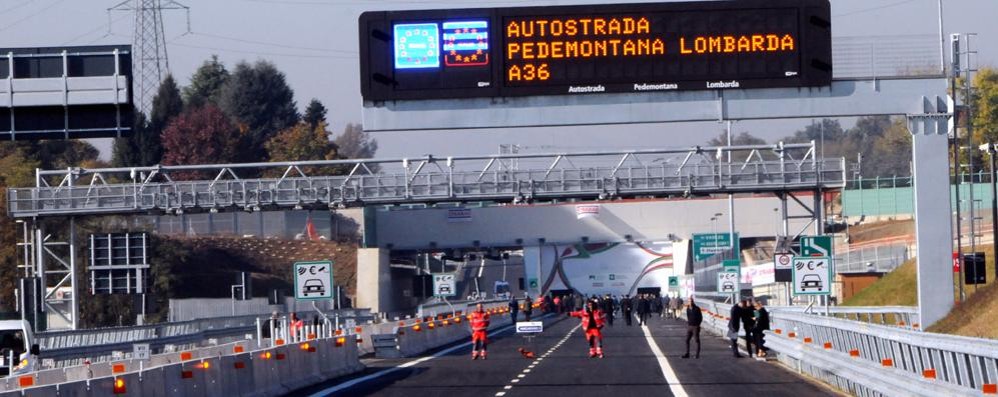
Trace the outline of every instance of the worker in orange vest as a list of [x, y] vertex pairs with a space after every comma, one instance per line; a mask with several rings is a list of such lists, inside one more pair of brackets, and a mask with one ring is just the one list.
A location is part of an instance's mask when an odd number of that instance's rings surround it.
[[480, 303], [476, 305], [476, 310], [469, 316], [470, 324], [472, 331], [472, 340], [473, 346], [472, 357], [474, 361], [480, 357], [486, 360], [487, 352], [487, 330], [490, 323], [490, 315], [484, 311], [483, 305]]
[[589, 353], [590, 358], [596, 357], [603, 358], [602, 341], [602, 336], [601, 329], [604, 324], [604, 314], [599, 308], [595, 300], [590, 300], [587, 304], [584, 309], [570, 313], [571, 316], [580, 318], [582, 327], [585, 332], [585, 337], [590, 346]]

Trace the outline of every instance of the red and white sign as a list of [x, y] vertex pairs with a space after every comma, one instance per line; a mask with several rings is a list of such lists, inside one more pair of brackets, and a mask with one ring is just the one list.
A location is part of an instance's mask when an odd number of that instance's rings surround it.
[[953, 268], [953, 272], [955, 273], [959, 273], [960, 271], [961, 265], [961, 261], [957, 252], [953, 252], [952, 256]]
[[767, 264], [762, 265], [746, 266], [741, 268], [741, 274], [740, 283], [743, 285], [760, 286], [775, 283], [775, 271], [774, 267]]
[[774, 261], [775, 269], [784, 269], [788, 270], [792, 269], [792, 262], [793, 254], [787, 253], [778, 253], [774, 255]]
[[598, 217], [600, 212], [600, 205], [596, 204], [584, 204], [580, 205], [576, 205], [575, 208], [577, 219], [582, 219], [587, 218]]

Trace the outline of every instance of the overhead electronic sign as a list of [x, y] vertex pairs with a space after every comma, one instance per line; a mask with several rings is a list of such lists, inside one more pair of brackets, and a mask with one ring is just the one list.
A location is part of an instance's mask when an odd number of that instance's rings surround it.
[[746, 0], [598, 5], [367, 12], [360, 16], [361, 90], [365, 101], [576, 94], [823, 86], [830, 85], [832, 73], [830, 7], [828, 0]]

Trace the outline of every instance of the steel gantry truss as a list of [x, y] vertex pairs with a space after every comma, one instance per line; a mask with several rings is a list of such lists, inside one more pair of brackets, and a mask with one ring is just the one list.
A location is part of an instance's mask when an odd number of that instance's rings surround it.
[[[414, 159], [372, 159], [92, 169], [37, 170], [35, 187], [8, 189], [9, 214], [16, 217], [76, 216], [102, 214], [212, 212], [231, 210], [249, 211], [390, 204], [486, 201], [521, 203], [560, 199], [606, 199], [651, 196], [817, 191], [844, 187], [846, 171], [843, 158], [816, 159], [814, 142], [802, 144], [790, 144], [576, 153], [514, 154], [485, 156], [437, 157], [430, 155]], [[727, 152], [734, 152], [735, 162], [724, 161]], [[202, 180], [183, 180], [193, 175], [202, 175]], [[243, 177], [263, 174], [271, 177]]]

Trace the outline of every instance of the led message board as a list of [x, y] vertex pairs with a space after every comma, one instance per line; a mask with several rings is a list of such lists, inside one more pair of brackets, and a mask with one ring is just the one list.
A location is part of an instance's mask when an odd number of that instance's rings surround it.
[[829, 85], [832, 77], [830, 8], [828, 0], [743, 0], [725, 1], [434, 10], [366, 12], [360, 16], [361, 90], [365, 100], [421, 99], [635, 92], [822, 86]]

